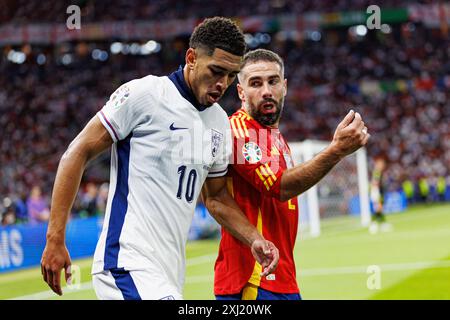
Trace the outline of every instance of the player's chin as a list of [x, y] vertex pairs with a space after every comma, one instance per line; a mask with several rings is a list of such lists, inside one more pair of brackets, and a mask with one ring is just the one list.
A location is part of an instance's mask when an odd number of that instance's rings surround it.
[[263, 115], [260, 115], [257, 120], [261, 123], [268, 126], [272, 125], [276, 123], [278, 119], [278, 115], [276, 114], [267, 114]]
[[205, 107], [209, 107], [213, 105], [213, 104], [210, 100], [209, 102], [208, 96], [205, 96], [200, 99], [198, 99], [199, 104]]

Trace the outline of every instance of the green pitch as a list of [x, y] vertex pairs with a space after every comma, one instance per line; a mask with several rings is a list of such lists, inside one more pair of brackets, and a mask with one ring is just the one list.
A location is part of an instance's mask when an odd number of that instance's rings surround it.
[[[347, 217], [324, 221], [322, 225], [322, 235], [318, 238], [310, 238], [302, 235], [298, 238], [295, 254], [298, 271], [298, 280], [303, 299], [450, 299], [450, 205], [415, 206], [406, 212], [388, 216], [388, 222], [392, 224], [393, 231], [372, 235], [366, 230], [359, 227], [357, 218]], [[90, 259], [73, 261], [80, 269], [80, 286], [76, 289], [63, 288], [64, 294], [61, 298], [48, 291], [47, 285], [43, 282], [38, 268], [0, 275], [0, 299], [20, 298], [25, 299], [96, 299], [90, 280]], [[218, 240], [190, 242], [187, 248], [187, 276], [184, 294], [185, 299], [213, 299], [213, 268], [218, 246]]]

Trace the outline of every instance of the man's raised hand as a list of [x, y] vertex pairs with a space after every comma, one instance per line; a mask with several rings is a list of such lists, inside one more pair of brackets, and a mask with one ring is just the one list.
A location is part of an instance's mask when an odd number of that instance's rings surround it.
[[363, 146], [367, 143], [370, 136], [367, 131], [367, 128], [360, 114], [351, 110], [341, 122], [337, 127], [331, 145], [337, 154], [339, 154], [342, 158], [354, 152]]

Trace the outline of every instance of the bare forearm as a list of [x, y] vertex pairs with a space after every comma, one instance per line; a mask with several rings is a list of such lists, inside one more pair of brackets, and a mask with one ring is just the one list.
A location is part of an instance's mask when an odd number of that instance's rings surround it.
[[73, 150], [69, 147], [61, 159], [57, 172], [52, 195], [50, 218], [47, 234], [47, 239], [53, 241], [64, 242], [65, 236], [65, 230], [69, 214], [77, 193], [85, 166], [87, 162], [87, 157], [80, 152]]
[[75, 139], [64, 154], [60, 161], [56, 176], [53, 190], [51, 208], [49, 225], [47, 233], [47, 240], [58, 242], [64, 242], [66, 225], [69, 214], [77, 193], [83, 173], [87, 163], [109, 147], [113, 142], [111, 137], [98, 118], [94, 116], [79, 135]]
[[280, 197], [283, 202], [294, 197], [306, 191], [320, 181], [342, 158], [342, 156], [335, 152], [332, 147], [328, 147], [312, 159], [300, 165], [285, 171], [282, 176]]
[[248, 220], [231, 197], [229, 196], [229, 200], [226, 195], [220, 199], [212, 198], [208, 198], [206, 201], [206, 206], [211, 214], [216, 220], [220, 224], [236, 238], [245, 244], [250, 246], [257, 239], [263, 239], [262, 235], [259, 234], [257, 230]]

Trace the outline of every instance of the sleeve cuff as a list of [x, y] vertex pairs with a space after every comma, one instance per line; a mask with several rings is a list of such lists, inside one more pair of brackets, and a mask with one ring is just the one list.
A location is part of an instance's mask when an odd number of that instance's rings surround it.
[[212, 178], [221, 177], [226, 175], [228, 171], [228, 170], [227, 166], [226, 168], [212, 171], [210, 171], [207, 177], [208, 178]]
[[107, 118], [103, 112], [104, 111], [99, 111], [97, 114], [97, 115], [102, 123], [109, 133], [112, 138], [114, 142], [116, 142], [120, 140], [118, 135], [116, 131], [109, 120]]

